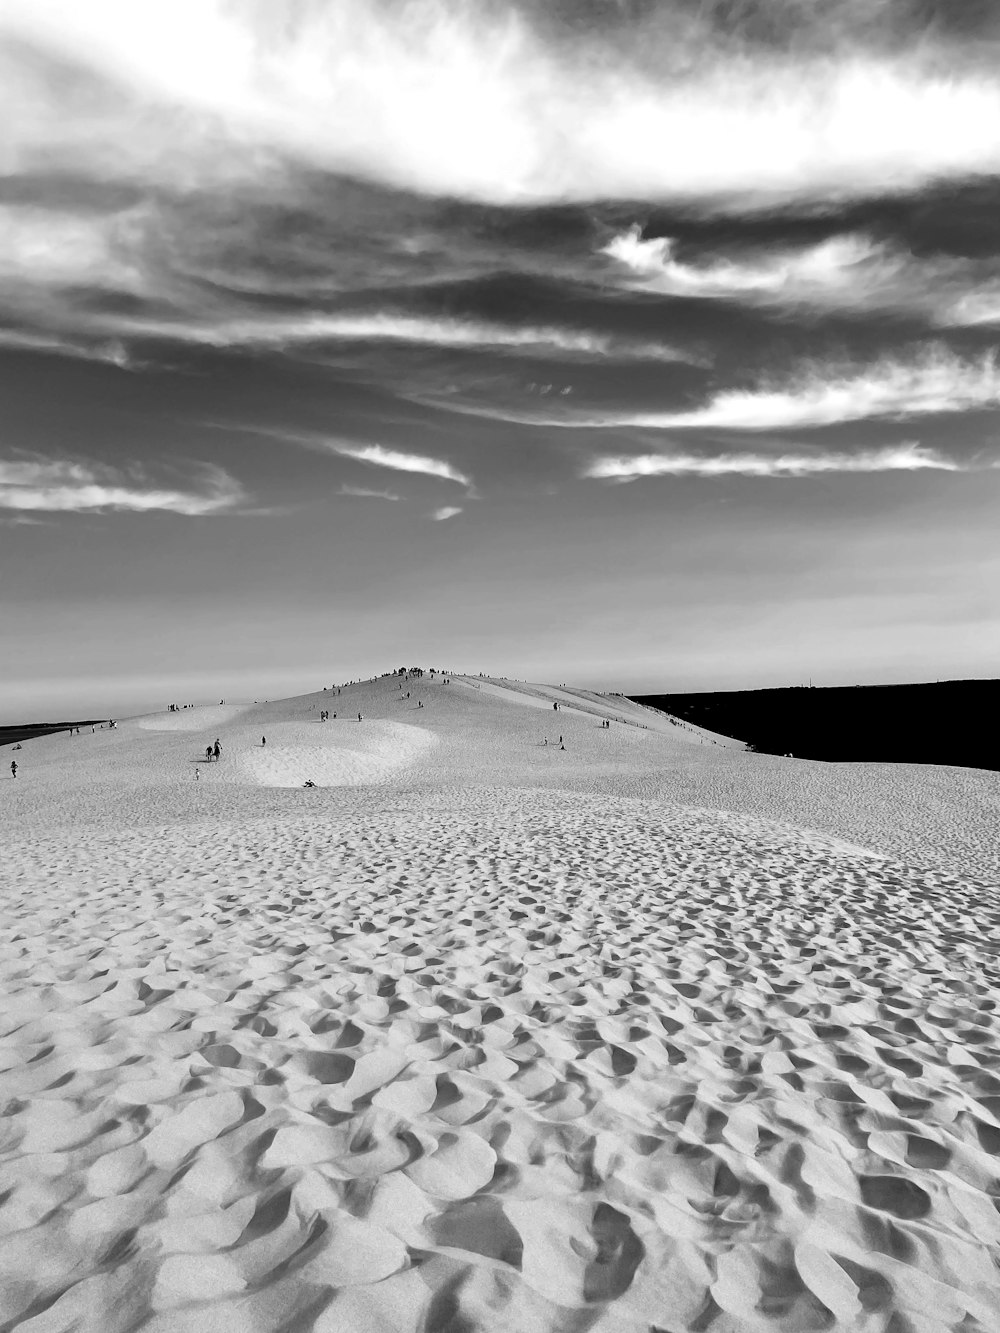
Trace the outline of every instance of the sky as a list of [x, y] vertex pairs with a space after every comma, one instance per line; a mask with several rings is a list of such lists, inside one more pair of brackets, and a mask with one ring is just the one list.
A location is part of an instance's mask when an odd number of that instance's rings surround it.
[[995, 676], [1000, 655], [1000, 8], [986, 0], [264, 0], [0, 0], [0, 723], [123, 714], [174, 703], [280, 697], [410, 664], [648, 693]]

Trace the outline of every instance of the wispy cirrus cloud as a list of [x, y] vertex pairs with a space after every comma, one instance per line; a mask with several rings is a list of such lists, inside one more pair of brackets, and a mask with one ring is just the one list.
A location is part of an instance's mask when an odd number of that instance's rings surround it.
[[[976, 358], [964, 358], [942, 345], [933, 345], [909, 359], [885, 356], [864, 367], [812, 362], [801, 364], [785, 377], [759, 381], [753, 388], [720, 390], [702, 406], [682, 411], [541, 414], [497, 411], [495, 415], [521, 424], [570, 429], [710, 429], [748, 431], [819, 428], [868, 419], [902, 420], [926, 415], [944, 415], [996, 408], [1000, 403], [1000, 368], [995, 350]], [[452, 410], [479, 414], [457, 404]]]
[[614, 261], [621, 286], [681, 298], [732, 302], [748, 306], [798, 308], [807, 311], [883, 311], [914, 315], [937, 329], [1000, 324], [1000, 270], [995, 257], [978, 258], [937, 253], [918, 257], [905, 248], [853, 231], [810, 245], [783, 243], [748, 245], [726, 251], [714, 248], [683, 258], [671, 237], [643, 237], [641, 226], [635, 225], [604, 244], [599, 251]]
[[489, 350], [530, 355], [550, 354], [571, 358], [611, 358], [623, 360], [685, 362], [693, 355], [667, 344], [636, 340], [558, 326], [516, 326], [471, 319], [442, 318], [389, 310], [370, 314], [305, 312], [285, 317], [238, 318], [211, 322], [117, 320], [106, 329], [123, 336], [160, 338], [215, 347], [286, 347], [327, 342], [372, 342], [460, 350]]
[[[447, 460], [408, 451], [387, 448], [381, 445], [360, 443], [317, 432], [263, 427], [250, 424], [217, 421], [206, 423], [218, 429], [258, 435], [283, 443], [292, 444], [323, 453], [331, 453], [373, 466], [389, 470], [447, 480], [466, 487], [471, 492], [475, 491], [472, 479]], [[341, 493], [400, 498], [393, 494], [363, 488], [351, 490], [344, 486]]]
[[401, 498], [399, 494], [387, 490], [368, 488], [345, 484], [340, 487], [338, 494], [345, 496], [360, 498], [375, 498], [390, 501], [400, 501]]
[[166, 487], [152, 483], [140, 467], [121, 470], [98, 464], [26, 455], [0, 461], [0, 509], [23, 512], [168, 512], [186, 516], [203, 516], [233, 510], [246, 499], [243, 489], [230, 475], [217, 467], [203, 466], [198, 468], [193, 478], [198, 484], [195, 489]]
[[784, 304], [855, 305], [870, 301], [901, 302], [909, 295], [909, 284], [902, 289], [899, 280], [907, 265], [907, 257], [885, 244], [880, 244], [861, 234], [844, 234], [809, 246], [773, 245], [769, 248], [746, 248], [735, 254], [712, 254], [696, 261], [678, 258], [676, 241], [668, 237], [645, 237], [637, 224], [608, 241], [600, 250], [617, 263], [628, 282], [639, 288], [682, 297], [741, 301], [758, 304]]
[[471, 479], [447, 461], [429, 456], [385, 448], [379, 445], [364, 445], [331, 440], [322, 443], [332, 452], [373, 466], [407, 473], [420, 474], [454, 482], [469, 488], [473, 485]]
[[[795, 453], [732, 452], [713, 455], [666, 451], [629, 456], [607, 456], [596, 458], [586, 465], [582, 474], [585, 478], [624, 481], [632, 481], [645, 477], [674, 476], [718, 477], [737, 476], [764, 478], [797, 478], [835, 473], [864, 473], [931, 470], [950, 472], [970, 470], [976, 465], [964, 464], [913, 441], [858, 452], [805, 450]], [[994, 467], [996, 462], [977, 465]]]
[[724, 390], [699, 409], [672, 413], [637, 414], [631, 425], [675, 429], [711, 428], [753, 431], [825, 426], [871, 418], [905, 419], [923, 415], [951, 414], [996, 407], [1000, 402], [1000, 371], [994, 351], [976, 359], [964, 359], [942, 347], [935, 347], [911, 361], [885, 357], [865, 368], [844, 370], [820, 365], [806, 367], [775, 386], [764, 384], [750, 390]]

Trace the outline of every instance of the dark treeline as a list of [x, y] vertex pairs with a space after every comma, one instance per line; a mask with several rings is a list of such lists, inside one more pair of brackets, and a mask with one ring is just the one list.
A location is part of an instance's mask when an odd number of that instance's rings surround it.
[[64, 722], [44, 724], [24, 724], [13, 726], [0, 726], [0, 747], [19, 743], [36, 737], [43, 736], [77, 727], [84, 727], [99, 726], [105, 719], [93, 719], [79, 722]]
[[630, 696], [636, 701], [672, 713], [684, 720], [740, 740], [761, 752], [827, 761], [865, 761], [951, 765], [1000, 771], [1000, 680], [967, 680], [917, 684], [841, 687], [796, 687], [734, 692]]

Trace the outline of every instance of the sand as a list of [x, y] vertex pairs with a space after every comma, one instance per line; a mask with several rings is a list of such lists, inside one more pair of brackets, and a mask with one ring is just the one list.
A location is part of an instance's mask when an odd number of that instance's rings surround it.
[[[1000, 1328], [1000, 1000], [997, 775], [963, 770], [816, 764], [758, 756], [619, 700], [504, 682], [377, 682], [206, 718], [203, 731], [123, 721], [115, 731], [25, 742], [18, 780], [0, 783], [4, 869], [0, 945], [0, 1328], [88, 1333], [263, 1330], [610, 1333], [823, 1329], [901, 1333]], [[206, 765], [203, 747], [219, 735], [223, 759]], [[307, 769], [326, 785], [297, 786]]]

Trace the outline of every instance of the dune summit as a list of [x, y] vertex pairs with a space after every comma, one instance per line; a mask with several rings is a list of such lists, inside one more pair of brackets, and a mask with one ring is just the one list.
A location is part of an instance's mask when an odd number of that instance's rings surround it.
[[82, 1333], [399, 1332], [651, 1333], [831, 1330], [894, 1333], [995, 1330], [1000, 1302], [1000, 1030], [997, 956], [1000, 775], [975, 770], [814, 763], [761, 755], [618, 697], [490, 678], [384, 678], [276, 703], [156, 714], [103, 730], [26, 741], [0, 791], [5, 880], [0, 925], [0, 1329]]

